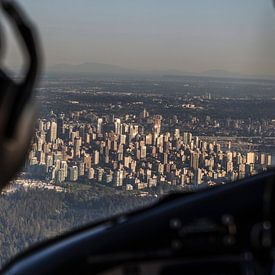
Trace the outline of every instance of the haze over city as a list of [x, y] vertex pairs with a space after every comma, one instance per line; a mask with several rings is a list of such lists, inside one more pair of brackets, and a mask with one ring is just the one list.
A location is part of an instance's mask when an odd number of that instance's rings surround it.
[[[85, 0], [77, 1], [60, 0], [53, 2], [46, 1], [22, 0], [21, 3], [37, 25], [42, 38], [46, 67], [48, 69], [57, 64], [78, 64], [90, 62], [116, 65], [128, 69], [132, 69], [142, 72], [157, 72], [173, 74], [196, 73], [228, 71], [236, 74], [270, 76], [275, 76], [275, 12], [272, 6], [272, 1], [266, 0], [262, 1], [250, 0], [239, 1], [215, 0], [187, 1], [156, 1], [131, 1], [123, 0], [113, 1], [101, 0], [89, 1]], [[5, 61], [11, 68], [17, 68], [21, 63], [19, 52], [14, 46], [9, 46], [7, 50], [8, 56]], [[12, 45], [15, 44], [9, 30], [9, 37]]]

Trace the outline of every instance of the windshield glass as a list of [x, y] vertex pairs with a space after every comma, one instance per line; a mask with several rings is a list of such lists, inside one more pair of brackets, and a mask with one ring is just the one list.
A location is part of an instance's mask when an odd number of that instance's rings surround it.
[[[20, 173], [2, 193], [0, 200], [0, 243], [1, 265], [31, 245], [89, 223], [148, 206], [169, 192], [189, 192], [218, 185], [228, 184], [264, 171], [274, 165], [275, 155], [275, 117], [274, 113], [275, 91], [275, 13], [270, 0], [237, 0], [161, 1], [157, 0], [75, 1], [62, 0], [56, 1], [21, 0], [21, 4], [38, 28], [44, 53], [44, 71], [37, 88], [37, 118], [35, 130], [25, 164]], [[10, 27], [3, 22], [7, 40], [5, 64], [19, 77], [22, 64]]]

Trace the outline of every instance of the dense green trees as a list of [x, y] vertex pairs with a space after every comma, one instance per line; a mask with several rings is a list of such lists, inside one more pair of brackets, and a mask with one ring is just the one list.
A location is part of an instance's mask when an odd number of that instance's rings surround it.
[[147, 197], [139, 197], [134, 195], [130, 195], [110, 189], [106, 188], [104, 193], [97, 186], [84, 189], [74, 189], [73, 191], [65, 193], [60, 193], [48, 190], [36, 190], [20, 191], [0, 197], [0, 263], [1, 267], [5, 263], [12, 257], [36, 242], [52, 237], [87, 223], [92, 222], [140, 207], [150, 204], [154, 199]]

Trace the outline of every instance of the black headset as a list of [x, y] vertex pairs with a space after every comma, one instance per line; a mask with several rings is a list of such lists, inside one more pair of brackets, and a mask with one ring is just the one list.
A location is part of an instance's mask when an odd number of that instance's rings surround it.
[[[40, 47], [37, 32], [35, 28], [18, 4], [14, 1], [0, 0], [0, 6], [4, 13], [15, 30], [18, 34], [21, 41], [25, 60], [25, 75], [21, 80], [16, 81], [9, 76], [7, 72], [0, 68], [0, 189], [5, 186], [18, 171], [23, 163], [29, 147], [33, 132], [35, 117], [35, 110], [33, 98], [34, 94], [34, 89], [40, 70]], [[3, 51], [3, 42], [1, 34], [0, 37], [0, 58]]]

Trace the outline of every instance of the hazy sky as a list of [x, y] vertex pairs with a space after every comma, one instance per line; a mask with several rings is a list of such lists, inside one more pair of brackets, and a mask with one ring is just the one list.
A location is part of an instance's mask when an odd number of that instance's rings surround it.
[[[37, 25], [43, 42], [46, 65], [49, 66], [60, 63], [69, 63], [76, 64], [86, 62], [95, 62], [119, 65], [137, 69], [156, 70], [168, 70], [173, 69], [185, 72], [198, 72], [213, 69], [221, 69], [236, 72], [254, 74], [275, 74], [275, 11], [272, 6], [272, 0], [109, 0], [20, 0], [21, 3]], [[18, 53], [13, 47], [9, 47], [7, 60], [11, 66], [18, 66], [20, 59]]]

